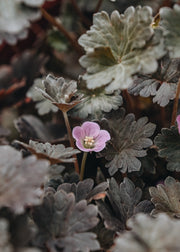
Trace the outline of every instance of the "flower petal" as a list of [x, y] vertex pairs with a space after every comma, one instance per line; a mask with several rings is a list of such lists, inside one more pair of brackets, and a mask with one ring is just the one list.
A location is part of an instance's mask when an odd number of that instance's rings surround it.
[[76, 141], [76, 145], [78, 148], [79, 149], [82, 151], [87, 152], [91, 152], [94, 150], [92, 149], [88, 149], [83, 146], [82, 141], [78, 140]]
[[81, 127], [84, 131], [85, 132], [85, 136], [88, 136], [96, 138], [98, 135], [100, 131], [100, 128], [98, 124], [93, 122], [84, 122]]
[[95, 140], [95, 148], [94, 146], [93, 151], [98, 152], [99, 152], [105, 148], [106, 144], [106, 142], [110, 140], [111, 137], [110, 136], [109, 132], [105, 130], [100, 130], [100, 132], [96, 139]]
[[111, 138], [109, 132], [105, 130], [100, 130], [99, 134], [95, 139], [95, 143], [96, 147], [98, 145], [100, 145], [110, 140]]
[[83, 127], [77, 126], [73, 128], [72, 133], [73, 138], [77, 141], [83, 139], [84, 139], [85, 135], [84, 130], [81, 128]]
[[176, 119], [178, 127], [179, 135], [180, 133], [180, 115], [178, 115]]
[[100, 145], [96, 145], [91, 151], [98, 152], [102, 151], [106, 146], [106, 143], [105, 142]]

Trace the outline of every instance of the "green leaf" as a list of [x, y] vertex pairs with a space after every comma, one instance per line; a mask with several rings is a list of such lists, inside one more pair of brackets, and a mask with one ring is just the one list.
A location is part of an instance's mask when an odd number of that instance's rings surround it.
[[48, 34], [48, 36], [47, 40], [51, 47], [52, 47], [56, 50], [60, 52], [64, 52], [67, 51], [68, 47], [67, 40], [63, 37], [59, 31], [55, 30], [51, 30]]
[[164, 212], [171, 216], [180, 218], [180, 182], [176, 181], [175, 179], [171, 177], [167, 177], [164, 182], [164, 184], [158, 184], [157, 187], [150, 187], [149, 190], [151, 196], [151, 200], [155, 206], [155, 210], [154, 208], [151, 215], [155, 215], [161, 212]]
[[116, 173], [118, 169], [123, 173], [127, 172], [139, 171], [141, 167], [141, 163], [138, 157], [143, 157], [147, 155], [147, 148], [152, 145], [152, 140], [148, 137], [151, 137], [154, 132], [155, 128], [155, 124], [148, 122], [148, 117], [143, 117], [135, 121], [135, 117], [134, 114], [129, 114], [125, 116], [125, 112], [122, 108], [118, 113], [114, 113], [111, 118], [107, 118], [108, 120], [103, 121], [105, 129], [109, 131], [111, 135], [111, 141], [107, 145], [107, 146], [99, 155], [100, 157], [104, 156], [110, 162], [106, 164], [106, 167], [109, 168], [109, 173], [111, 176]]
[[130, 7], [121, 15], [118, 11], [114, 11], [110, 18], [106, 12], [98, 13], [94, 15], [93, 24], [88, 32], [80, 37], [79, 44], [84, 47], [86, 54], [80, 58], [80, 64], [88, 71], [83, 77], [87, 82], [87, 86], [92, 89], [107, 85], [106, 89], [108, 92], [120, 89], [127, 89], [132, 83], [132, 75], [139, 72], [146, 74], [156, 71], [157, 67], [157, 59], [161, 58], [164, 54], [163, 40], [161, 32], [159, 29], [153, 29], [151, 25], [153, 19], [152, 16], [152, 12], [151, 8], [146, 6], [142, 8], [140, 6], [136, 7]]
[[164, 29], [163, 32], [165, 39], [165, 43], [169, 51], [170, 57], [172, 58], [176, 58], [180, 57], [180, 31], [179, 27], [180, 21], [180, 6], [176, 4], [175, 4], [173, 8], [173, 9], [166, 7], [161, 8], [160, 11], [160, 15], [162, 19], [162, 20], [161, 24]]
[[160, 157], [166, 158], [168, 162], [167, 167], [167, 169], [171, 171], [175, 171], [179, 172], [180, 170], [180, 136], [178, 130], [176, 126], [172, 126], [170, 129], [166, 128], [164, 128], [161, 130], [161, 134], [159, 134], [156, 136], [154, 141], [158, 148], [158, 153]]

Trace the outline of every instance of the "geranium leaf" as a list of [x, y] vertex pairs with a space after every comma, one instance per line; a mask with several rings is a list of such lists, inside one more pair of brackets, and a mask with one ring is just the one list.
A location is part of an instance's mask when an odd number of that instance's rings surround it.
[[134, 82], [132, 86], [128, 91], [130, 94], [137, 95], [144, 97], [154, 96], [153, 100], [154, 104], [156, 101], [160, 106], [164, 107], [165, 106], [169, 103], [169, 101], [175, 98], [178, 80], [180, 76], [180, 60], [178, 59], [174, 59], [170, 60], [169, 57], [165, 56], [159, 63], [158, 71], [155, 73], [151, 75], [138, 75], [134, 80]]
[[161, 8], [160, 11], [160, 15], [162, 20], [160, 24], [164, 29], [163, 34], [164, 32], [165, 39], [165, 43], [169, 51], [170, 57], [172, 58], [176, 58], [180, 57], [180, 31], [179, 27], [180, 19], [180, 6], [177, 4], [175, 4], [173, 8], [173, 9], [166, 7]]
[[[123, 182], [119, 185], [117, 183], [114, 178], [111, 178], [109, 182], [109, 189], [107, 193], [107, 197], [109, 201], [109, 203], [105, 201], [97, 201], [97, 204], [99, 208], [100, 213], [104, 220], [104, 224], [106, 228], [116, 231], [120, 231], [125, 229], [126, 223], [126, 222], [134, 213], [135, 212], [133, 211], [138, 212], [138, 206], [141, 202], [140, 201], [142, 194], [142, 192], [140, 188], [135, 188], [135, 186], [131, 180], [127, 178], [125, 178]], [[143, 209], [139, 207], [139, 211], [145, 209]]]
[[171, 219], [167, 215], [163, 214], [159, 214], [156, 218], [152, 218], [146, 215], [142, 214], [138, 214], [127, 222], [127, 226], [131, 229], [115, 239], [115, 245], [111, 248], [110, 252], [118, 252], [120, 251], [125, 252], [129, 252], [131, 251], [136, 252], [163, 251], [167, 251], [171, 252], [175, 251], [179, 251], [180, 245], [178, 240], [180, 229], [180, 221]]
[[19, 133], [24, 140], [28, 141], [31, 139], [39, 140], [44, 141], [50, 141], [54, 139], [53, 135], [51, 133], [41, 120], [33, 115], [22, 115], [21, 117], [17, 118], [14, 122], [16, 128]]
[[[45, 196], [43, 205], [35, 208], [33, 214], [34, 219], [39, 228], [41, 232], [45, 234], [43, 244], [46, 240], [47, 247], [53, 249], [53, 251], [59, 251], [59, 249], [63, 249], [63, 251], [85, 251], [96, 250], [100, 248], [94, 233], [87, 231], [97, 225], [98, 221], [97, 214], [97, 207], [91, 204], [88, 206], [86, 200], [82, 200], [75, 204], [75, 197], [73, 193], [66, 194], [63, 190], [58, 190], [55, 194], [51, 191], [47, 192]], [[47, 216], [47, 219], [43, 218]]]
[[150, 187], [149, 191], [151, 196], [151, 200], [155, 206], [155, 209], [153, 209], [152, 214], [152, 215], [156, 215], [157, 213], [164, 212], [168, 214], [169, 215], [180, 218], [180, 182], [176, 181], [175, 179], [171, 177], [167, 177], [164, 182], [164, 184], [160, 184], [156, 186], [158, 187]]
[[68, 111], [81, 102], [82, 95], [78, 95], [77, 92], [77, 83], [74, 81], [66, 82], [63, 77], [57, 78], [52, 75], [50, 73], [43, 82], [43, 89], [41, 88], [36, 88], [45, 98], [49, 100], [61, 110], [64, 112]]
[[126, 89], [132, 84], [132, 80], [131, 76], [136, 73], [151, 73], [157, 70], [157, 59], [161, 58], [164, 54], [162, 34], [159, 29], [153, 29], [151, 25], [152, 21], [153, 21], [151, 8], [146, 6], [141, 8], [140, 6], [135, 8], [131, 6], [122, 14], [117, 11], [113, 11], [110, 18], [105, 11], [95, 14], [93, 20], [93, 25], [89, 31], [80, 37], [79, 44], [84, 47], [86, 54], [80, 58], [80, 64], [88, 71], [83, 77], [87, 82], [87, 87], [93, 89], [107, 85], [106, 90], [111, 92], [118, 89]]
[[149, 138], [153, 134], [155, 129], [155, 125], [151, 123], [148, 123], [148, 117], [143, 117], [135, 121], [135, 117], [134, 114], [129, 114], [125, 116], [125, 112], [122, 108], [118, 113], [112, 115], [108, 120], [104, 120], [104, 127], [110, 132], [111, 136], [111, 142], [107, 144], [107, 147], [101, 152], [99, 154], [100, 157], [104, 156], [110, 162], [106, 164], [106, 167], [109, 168], [109, 173], [111, 176], [120, 169], [121, 172], [127, 172], [139, 171], [141, 167], [141, 163], [138, 157], [143, 157], [147, 155], [146, 149], [151, 146], [153, 142]]
[[36, 19], [40, 18], [41, 14], [39, 10], [35, 8], [31, 8], [26, 5], [20, 3], [24, 1], [14, 1], [9, 0], [5, 1], [1, 1], [0, 4], [0, 45], [4, 40], [11, 45], [17, 44], [16, 43], [18, 39], [24, 39], [27, 37], [28, 31], [27, 29], [30, 27], [30, 22], [33, 21], [38, 20]]
[[29, 143], [29, 145], [19, 141], [17, 141], [15, 142], [21, 145], [27, 149], [33, 154], [37, 156], [38, 158], [42, 159], [47, 159], [49, 160], [51, 164], [62, 163], [60, 162], [69, 163], [74, 162], [75, 160], [75, 159], [71, 157], [76, 154], [80, 153], [80, 151], [71, 147], [67, 147], [67, 148], [62, 144], [53, 145], [47, 142], [48, 143], [41, 143], [36, 141], [30, 140]]
[[164, 128], [161, 130], [161, 134], [159, 134], [156, 136], [154, 141], [158, 148], [158, 153], [160, 157], [162, 157], [166, 158], [168, 162], [167, 167], [168, 170], [173, 171], [180, 171], [180, 136], [178, 130], [176, 126], [172, 126], [170, 129], [166, 128]]
[[44, 180], [48, 170], [49, 162], [41, 160], [37, 160], [35, 156], [31, 156], [24, 159], [22, 157], [22, 153], [21, 153], [9, 146], [0, 146], [0, 168], [1, 166], [0, 173], [0, 206], [2, 207], [4, 206], [12, 208], [16, 213], [22, 213], [27, 205], [35, 205], [40, 204], [41, 200], [39, 196], [42, 192], [40, 191], [40, 187]]
[[94, 199], [98, 199], [103, 198], [106, 196], [106, 192], [105, 192], [108, 187], [108, 183], [106, 182], [101, 183], [95, 187], [93, 189], [94, 183], [95, 182], [91, 179], [86, 179], [82, 181], [81, 180], [78, 184], [72, 183], [74, 184], [65, 183], [60, 185], [57, 190], [63, 190], [68, 193], [73, 192], [75, 196], [76, 202], [78, 202], [81, 200], [85, 199], [89, 202]]
[[26, 95], [34, 101], [37, 102], [36, 107], [38, 111], [39, 115], [43, 115], [48, 113], [52, 111], [53, 112], [57, 112], [58, 110], [58, 108], [54, 105], [39, 92], [37, 92], [36, 88], [41, 88], [39, 89], [45, 90], [44, 84], [43, 82], [43, 78], [37, 78], [39, 79], [35, 79], [33, 86], [29, 89]]
[[82, 102], [75, 106], [71, 112], [74, 116], [78, 116], [81, 118], [85, 118], [89, 116], [96, 118], [102, 117], [102, 113], [105, 112], [110, 112], [113, 108], [113, 110], [117, 110], [122, 104], [123, 103], [122, 98], [120, 94], [120, 91], [111, 92], [111, 93], [106, 92], [105, 88], [103, 87], [94, 89], [90, 89], [87, 87], [87, 83], [81, 77], [78, 84], [78, 91], [82, 96], [83, 94], [83, 98]]

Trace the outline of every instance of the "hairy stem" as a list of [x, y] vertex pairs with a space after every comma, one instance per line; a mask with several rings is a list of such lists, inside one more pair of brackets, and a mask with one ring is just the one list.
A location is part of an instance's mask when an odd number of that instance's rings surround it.
[[82, 181], [84, 177], [85, 165], [87, 157], [88, 152], [84, 152], [83, 155], [81, 166], [80, 177], [80, 181]]
[[[75, 148], [74, 141], [72, 135], [71, 128], [69, 122], [68, 115], [67, 117], [67, 112], [63, 112], [64, 119], [68, 134], [68, 136], [71, 147]], [[72, 156], [75, 158], [74, 167], [75, 165], [75, 170], [79, 175], [79, 167], [77, 157], [78, 156], [74, 155]]]
[[95, 13], [99, 11], [100, 8], [103, 1], [104, 0], [99, 0], [96, 7], [94, 13], [95, 11]]
[[179, 79], [176, 92], [176, 96], [174, 102], [172, 116], [171, 125], [174, 125], [176, 120], [177, 113], [178, 107], [179, 98], [180, 94], [180, 77]]
[[77, 41], [63, 26], [60, 22], [59, 22], [45, 10], [42, 7], [41, 10], [42, 14], [45, 19], [59, 30], [69, 41], [74, 49], [80, 54], [82, 54], [82, 49], [79, 45]]

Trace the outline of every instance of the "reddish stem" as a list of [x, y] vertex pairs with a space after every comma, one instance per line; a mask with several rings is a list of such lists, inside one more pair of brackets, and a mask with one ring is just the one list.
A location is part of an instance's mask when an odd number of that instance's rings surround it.
[[104, 0], [99, 0], [96, 7], [94, 13], [95, 11], [95, 13], [99, 11], [100, 8], [103, 1]]
[[174, 102], [172, 116], [171, 125], [174, 125], [176, 120], [177, 115], [178, 105], [180, 93], [180, 77], [179, 79], [176, 92], [176, 96]]
[[75, 38], [64, 28], [60, 22], [59, 22], [45, 10], [42, 7], [41, 10], [42, 14], [45, 19], [59, 30], [69, 41], [75, 50], [80, 54], [82, 54], [82, 49], [79, 45]]

